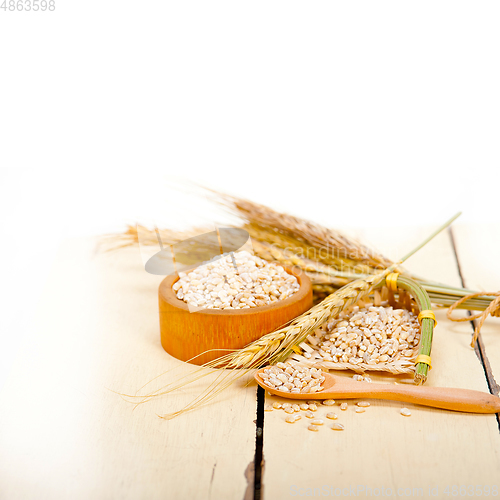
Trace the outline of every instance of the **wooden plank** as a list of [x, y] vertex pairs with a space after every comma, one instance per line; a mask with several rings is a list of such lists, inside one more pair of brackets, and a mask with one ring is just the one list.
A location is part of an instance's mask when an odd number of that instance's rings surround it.
[[[337, 407], [320, 407], [316, 413], [322, 417], [329, 411], [335, 411], [345, 426], [345, 431], [332, 431], [328, 419], [318, 433], [307, 431], [308, 419], [304, 418], [294, 424], [285, 423], [285, 414], [279, 410], [265, 413], [264, 442], [264, 497], [270, 499], [314, 494], [313, 488], [319, 488], [315, 494], [371, 496], [381, 496], [382, 489], [389, 495], [412, 496], [447, 498], [445, 488], [457, 485], [497, 485], [500, 466], [500, 439], [495, 415], [473, 415], [408, 405], [412, 412], [412, 417], [404, 417], [398, 413], [403, 404], [371, 400], [372, 405], [364, 414], [355, 414], [352, 401], [344, 413]], [[467, 323], [455, 324], [446, 320], [444, 310], [436, 313], [439, 324], [436, 330], [432, 353], [433, 367], [426, 385], [457, 387], [487, 391], [487, 385], [482, 368], [470, 346], [470, 327]], [[416, 274], [454, 285], [460, 285], [454, 253], [447, 233], [443, 233], [410, 260], [406, 267]], [[433, 229], [395, 228], [389, 232], [366, 231], [358, 233], [364, 242], [372, 242], [379, 250], [396, 259], [409, 250]], [[278, 399], [266, 395], [267, 404]]]
[[[134, 248], [107, 254], [93, 255], [94, 242], [90, 240], [70, 240], [62, 247], [48, 287], [45, 291], [32, 333], [1, 394], [0, 421], [0, 497], [11, 499], [78, 499], [101, 498], [142, 499], [189, 498], [198, 499], [243, 498], [248, 487], [248, 466], [253, 464], [255, 449], [256, 387], [243, 387], [242, 381], [230, 388], [213, 404], [170, 421], [158, 419], [157, 415], [178, 409], [198, 394], [205, 385], [201, 384], [141, 406], [135, 410], [112, 391], [134, 392], [143, 384], [168, 369], [177, 368], [176, 375], [197, 369], [172, 358], [161, 348], [158, 321], [157, 287], [161, 278], [144, 272], [138, 250]], [[28, 285], [26, 289], [26, 307], [30, 307]]]
[[[467, 224], [457, 225], [453, 231], [457, 255], [459, 259], [461, 271], [466, 287], [478, 291], [495, 292], [500, 291], [500, 223], [491, 224]], [[481, 337], [487, 359], [486, 362], [491, 366], [491, 376], [493, 380], [494, 392], [498, 392], [498, 384], [500, 380], [500, 318], [489, 316], [481, 329]]]

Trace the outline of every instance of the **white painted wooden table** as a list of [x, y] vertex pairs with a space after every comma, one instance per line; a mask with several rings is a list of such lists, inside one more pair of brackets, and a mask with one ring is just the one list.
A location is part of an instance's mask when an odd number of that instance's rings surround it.
[[[202, 383], [134, 409], [113, 391], [132, 393], [147, 381], [174, 367], [174, 375], [195, 369], [168, 356], [159, 343], [156, 291], [161, 278], [145, 274], [137, 247], [109, 254], [95, 253], [93, 239], [66, 240], [60, 252], [36, 316], [35, 327], [0, 394], [0, 499], [243, 499], [262, 498], [270, 500], [298, 497], [373, 496], [451, 498], [455, 488], [474, 486], [474, 496], [486, 492], [485, 487], [500, 487], [500, 434], [496, 415], [471, 415], [407, 405], [413, 413], [409, 419], [399, 415], [400, 403], [374, 401], [364, 414], [355, 414], [351, 404], [346, 412], [336, 411], [347, 430], [336, 433], [325, 427], [319, 433], [307, 432], [305, 419], [293, 425], [285, 424], [282, 411], [263, 412], [263, 393], [253, 385], [236, 384], [210, 405], [168, 422], [156, 416], [177, 409], [200, 393]], [[413, 273], [438, 281], [492, 291], [500, 289], [500, 226], [488, 227], [454, 225], [454, 245], [449, 232], [444, 232], [407, 263]], [[433, 367], [427, 385], [497, 390], [493, 377], [500, 377], [500, 319], [489, 319], [484, 326], [482, 360], [469, 346], [472, 333], [471, 323], [450, 323], [440, 310], [433, 345]], [[432, 228], [423, 228], [419, 231], [396, 228], [394, 232], [358, 231], [359, 236], [393, 259], [404, 253]], [[325, 414], [328, 408], [320, 407], [318, 414]]]

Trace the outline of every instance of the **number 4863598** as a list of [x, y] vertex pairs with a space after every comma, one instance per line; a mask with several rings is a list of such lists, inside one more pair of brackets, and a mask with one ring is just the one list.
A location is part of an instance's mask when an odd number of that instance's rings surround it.
[[2, 9], [5, 11], [55, 11], [55, 0], [4, 0], [0, 7]]

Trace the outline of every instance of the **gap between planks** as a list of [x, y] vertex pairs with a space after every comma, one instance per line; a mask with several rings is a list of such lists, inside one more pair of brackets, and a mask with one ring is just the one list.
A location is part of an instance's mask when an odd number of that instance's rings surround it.
[[257, 385], [256, 396], [256, 420], [254, 420], [256, 427], [256, 435], [254, 460], [248, 466], [245, 472], [245, 476], [247, 480], [247, 487], [244, 495], [243, 500], [261, 500], [263, 497], [262, 486], [263, 464], [263, 438], [265, 398], [265, 392], [261, 387]]
[[[483, 368], [487, 382], [489, 392], [494, 395], [498, 396], [500, 388], [496, 382], [487, 355], [485, 346], [479, 333], [476, 344], [474, 349], [479, 360]], [[464, 278], [461, 267], [458, 255], [455, 238], [454, 236], [452, 227], [448, 227], [448, 231], [450, 236], [451, 243], [455, 257], [458, 272], [461, 282], [463, 288], [468, 288]], [[477, 320], [470, 320], [472, 331], [473, 336], [477, 321]], [[496, 413], [496, 418], [500, 433], [500, 413]], [[467, 311], [468, 315], [472, 316], [471, 311]]]
[[261, 500], [263, 496], [262, 493], [262, 480], [264, 460], [263, 455], [263, 442], [265, 406], [265, 392], [263, 388], [257, 385], [257, 408], [256, 431], [256, 446], [254, 468], [254, 491], [253, 500]]

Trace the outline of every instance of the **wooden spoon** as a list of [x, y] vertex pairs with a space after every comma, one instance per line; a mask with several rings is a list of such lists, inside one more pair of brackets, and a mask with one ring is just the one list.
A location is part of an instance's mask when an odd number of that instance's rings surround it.
[[475, 413], [495, 413], [500, 412], [500, 398], [490, 394], [473, 390], [450, 388], [381, 384], [354, 381], [327, 373], [323, 373], [325, 380], [322, 385], [322, 390], [315, 393], [285, 393], [266, 385], [264, 380], [259, 375], [268, 367], [264, 367], [255, 373], [255, 378], [258, 384], [272, 394], [290, 399], [304, 400], [327, 399], [337, 398], [342, 399], [365, 398], [381, 399], [401, 401], [450, 410]]

